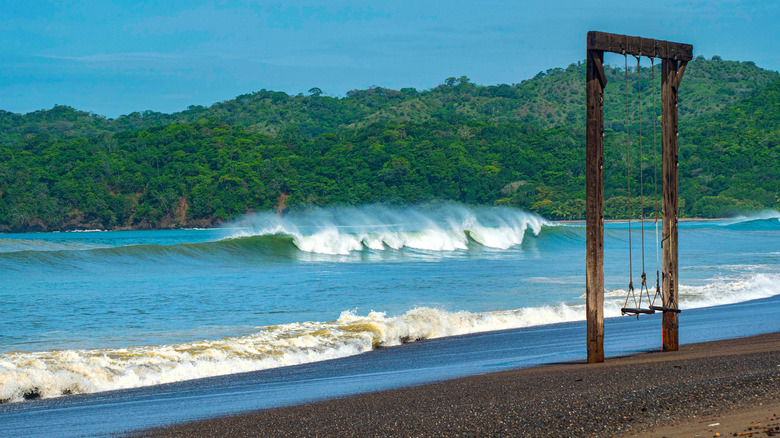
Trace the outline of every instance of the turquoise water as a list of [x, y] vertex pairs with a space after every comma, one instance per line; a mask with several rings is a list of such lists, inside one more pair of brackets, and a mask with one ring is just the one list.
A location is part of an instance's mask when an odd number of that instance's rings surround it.
[[[502, 208], [468, 208], [454, 204], [397, 209], [375, 206], [347, 209], [312, 210], [280, 218], [269, 214], [248, 217], [219, 229], [156, 231], [47, 233], [0, 235], [0, 300], [4, 312], [0, 325], [0, 401], [15, 401], [137, 387], [308, 363], [365, 353], [382, 346], [392, 346], [423, 339], [583, 320], [584, 316], [584, 224], [557, 224], [518, 210]], [[680, 224], [680, 308], [690, 309], [745, 302], [780, 295], [780, 215], [775, 211], [752, 217]], [[606, 316], [619, 316], [628, 282], [628, 232], [626, 223], [608, 224], [605, 241]], [[656, 257], [654, 224], [645, 222], [645, 266], [652, 289], [655, 283]], [[642, 266], [639, 224], [632, 223], [634, 285], [638, 284]]]

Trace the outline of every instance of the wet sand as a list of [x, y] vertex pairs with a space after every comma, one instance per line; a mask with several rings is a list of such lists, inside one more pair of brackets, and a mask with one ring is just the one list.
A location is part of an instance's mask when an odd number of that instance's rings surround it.
[[209, 436], [309, 436], [352, 437], [385, 436], [666, 436], [731, 436], [735, 433], [753, 433], [757, 436], [774, 436], [780, 413], [780, 332], [752, 337], [686, 345], [671, 353], [648, 353], [609, 359], [603, 364], [589, 365], [580, 362], [551, 365], [462, 378], [426, 385], [365, 394], [339, 399], [205, 420], [136, 432], [136, 436], [202, 437]]

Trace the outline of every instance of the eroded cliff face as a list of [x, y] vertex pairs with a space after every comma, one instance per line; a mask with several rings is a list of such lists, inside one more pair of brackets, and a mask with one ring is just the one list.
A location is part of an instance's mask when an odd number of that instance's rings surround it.
[[145, 220], [136, 221], [133, 215], [125, 223], [108, 226], [99, 218], [93, 215], [74, 209], [65, 214], [63, 220], [56, 222], [49, 222], [39, 217], [26, 218], [16, 225], [0, 224], [0, 232], [9, 233], [47, 232], [58, 231], [91, 230], [105, 230], [109, 231], [132, 230], [171, 229], [184, 228], [208, 228], [218, 226], [224, 222], [220, 217], [194, 218], [188, 217], [190, 205], [186, 197], [181, 197], [174, 211], [164, 216], [155, 223]]

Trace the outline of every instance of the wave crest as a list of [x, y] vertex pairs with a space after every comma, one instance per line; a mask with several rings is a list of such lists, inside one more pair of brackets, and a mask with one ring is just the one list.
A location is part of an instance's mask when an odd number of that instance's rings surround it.
[[775, 230], [780, 229], [780, 212], [773, 210], [766, 210], [746, 216], [741, 216], [730, 219], [725, 222], [725, 226], [732, 229], [762, 231], [760, 230]]
[[551, 226], [550, 222], [538, 216], [519, 210], [502, 207], [477, 207], [471, 208], [453, 204], [426, 207], [406, 208], [393, 208], [374, 205], [355, 208], [337, 208], [321, 209], [280, 217], [269, 214], [259, 214], [247, 217], [231, 225], [232, 233], [225, 238], [232, 239], [254, 236], [283, 235], [291, 236], [296, 247], [305, 252], [336, 255], [344, 255], [363, 250], [408, 249], [431, 251], [451, 251], [468, 249], [470, 241], [489, 248], [504, 249], [521, 244], [527, 230], [538, 235], [543, 226]]

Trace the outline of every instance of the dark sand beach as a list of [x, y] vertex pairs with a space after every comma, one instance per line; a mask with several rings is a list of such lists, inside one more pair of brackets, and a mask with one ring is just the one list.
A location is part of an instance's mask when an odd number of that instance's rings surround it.
[[364, 394], [340, 399], [211, 419], [136, 432], [135, 436], [186, 437], [226, 436], [237, 437], [278, 436], [317, 436], [348, 437], [388, 436], [627, 436], [707, 437], [712, 436], [780, 436], [780, 332], [751, 337], [685, 345], [674, 353], [648, 353], [608, 359], [604, 364], [588, 365], [580, 362], [559, 364], [480, 375], [420, 386]]

